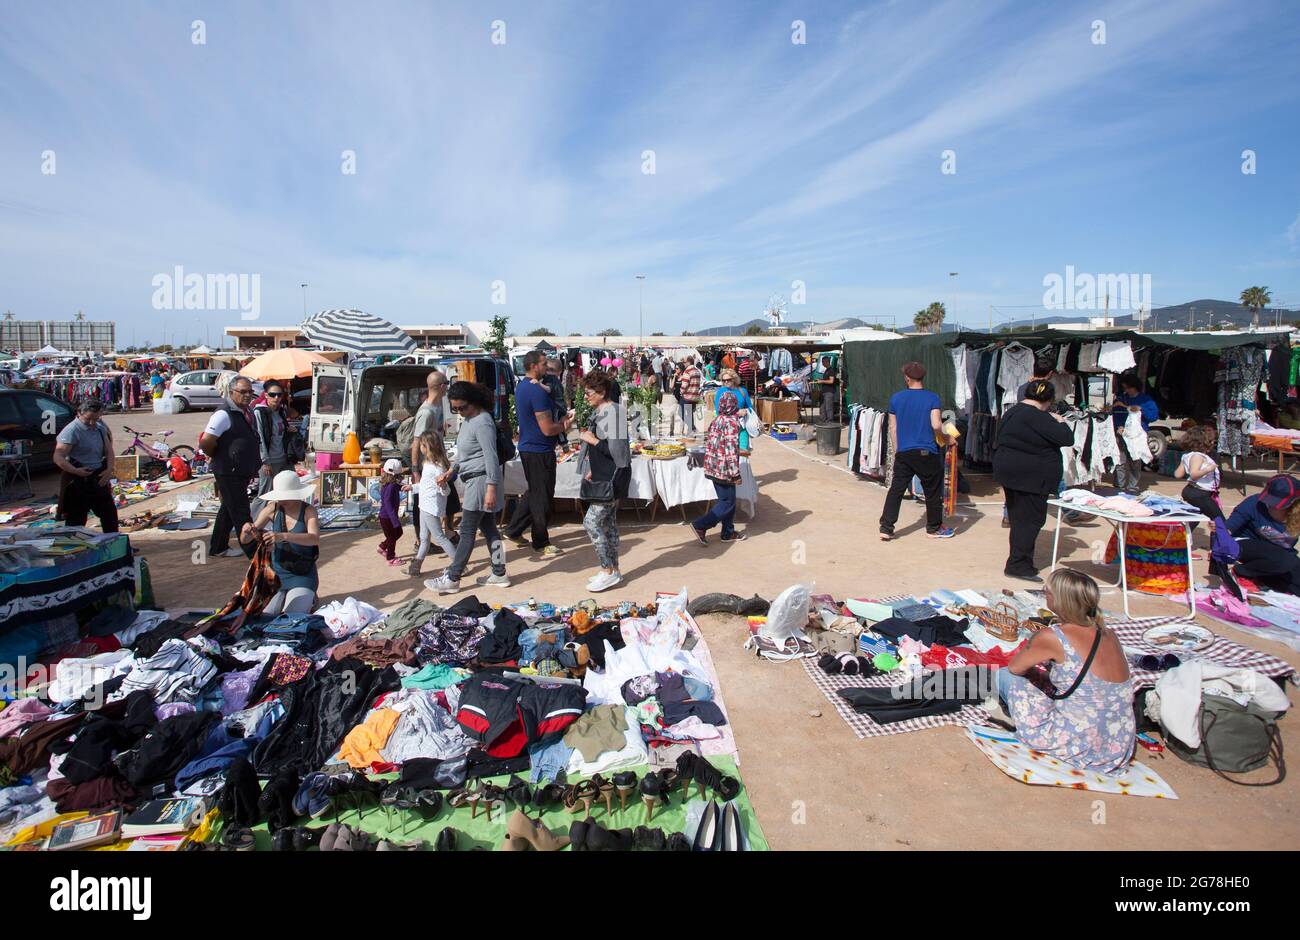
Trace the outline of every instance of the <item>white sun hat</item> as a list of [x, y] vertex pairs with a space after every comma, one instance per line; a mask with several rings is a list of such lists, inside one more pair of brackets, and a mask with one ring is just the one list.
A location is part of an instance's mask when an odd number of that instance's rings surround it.
[[303, 483], [295, 471], [287, 469], [276, 474], [273, 480], [273, 488], [262, 495], [261, 499], [268, 502], [291, 501], [310, 501], [316, 489], [313, 483]]

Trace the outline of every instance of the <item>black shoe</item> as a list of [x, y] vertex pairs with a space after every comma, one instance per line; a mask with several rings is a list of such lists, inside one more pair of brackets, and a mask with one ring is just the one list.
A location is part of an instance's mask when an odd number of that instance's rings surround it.
[[710, 801], [706, 807], [700, 820], [694, 840], [693, 851], [719, 851], [721, 846], [722, 821], [718, 805], [715, 801]]
[[435, 851], [457, 851], [458, 845], [458, 831], [451, 827], [446, 827], [439, 832], [435, 842]]
[[697, 541], [703, 545], [707, 545], [707, 533], [693, 526], [691, 527]]
[[1042, 583], [1044, 579], [1035, 572], [1018, 573], [1014, 572], [1004, 571], [1004, 576], [1033, 583]]
[[734, 532], [729, 535], [725, 534], [721, 535], [720, 540], [724, 542], [738, 541], [742, 541], [746, 540], [746, 535], [738, 532]]
[[721, 845], [721, 851], [740, 851], [744, 848], [741, 836], [741, 825], [738, 811], [734, 802], [727, 804], [723, 811]]

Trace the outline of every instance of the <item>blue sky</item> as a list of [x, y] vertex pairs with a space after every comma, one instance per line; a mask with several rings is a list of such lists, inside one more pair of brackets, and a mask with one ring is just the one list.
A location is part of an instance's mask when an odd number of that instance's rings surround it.
[[[260, 274], [262, 324], [300, 321], [305, 280], [309, 310], [352, 305], [403, 323], [456, 322], [507, 313], [513, 329], [637, 332], [637, 273], [645, 273], [646, 332], [737, 323], [761, 314], [767, 297], [803, 280], [808, 302], [789, 310], [798, 319], [861, 318], [902, 324], [932, 299], [947, 302], [950, 319], [983, 324], [993, 303], [1005, 319], [1042, 300], [1044, 275], [1065, 271], [1150, 273], [1156, 306], [1203, 298], [1235, 299], [1246, 285], [1269, 285], [1275, 301], [1300, 307], [1300, 9], [1283, 2], [1007, 2], [467, 3], [6, 3], [0, 31], [0, 306], [25, 319], [117, 319], [120, 342], [217, 337], [237, 312], [154, 311], [152, 277], [161, 272]], [[1257, 173], [1241, 173], [1244, 149], [1256, 151]], [[356, 174], [341, 173], [343, 150], [356, 151]], [[192, 20], [205, 21], [206, 45], [192, 43]], [[791, 43], [793, 20], [806, 22], [806, 44]], [[941, 173], [943, 150], [956, 152], [956, 174]], [[492, 44], [492, 20], [505, 21], [505, 44]], [[491, 304], [496, 280], [506, 283], [506, 305]], [[57, 173], [41, 173], [45, 150], [54, 150]], [[1094, 20], [1105, 21], [1106, 44], [1094, 44]], [[654, 150], [655, 173], [643, 173], [644, 150]]]

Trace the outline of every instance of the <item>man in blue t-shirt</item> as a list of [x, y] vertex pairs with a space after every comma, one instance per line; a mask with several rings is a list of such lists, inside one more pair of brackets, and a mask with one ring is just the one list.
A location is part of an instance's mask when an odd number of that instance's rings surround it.
[[1135, 373], [1126, 373], [1120, 377], [1121, 394], [1116, 397], [1112, 408], [1116, 436], [1121, 442], [1121, 459], [1115, 464], [1115, 482], [1120, 491], [1137, 494], [1141, 489], [1142, 460], [1130, 455], [1123, 439], [1123, 433], [1129, 412], [1139, 414], [1142, 431], [1148, 433], [1151, 422], [1160, 419], [1159, 407], [1152, 397], [1143, 390], [1141, 381]]
[[903, 370], [907, 387], [891, 396], [889, 435], [896, 443], [892, 478], [880, 520], [880, 537], [883, 542], [892, 540], [903, 496], [915, 475], [920, 479], [925, 496], [927, 536], [933, 538], [951, 538], [955, 530], [943, 526], [942, 500], [944, 475], [943, 463], [936, 437], [941, 429], [941, 401], [938, 395], [922, 387], [926, 371], [922, 364], [914, 361], [904, 365]]
[[[557, 558], [563, 551], [550, 543], [547, 524], [554, 495], [556, 476], [556, 447], [573, 424], [572, 412], [560, 420], [556, 420], [554, 400], [546, 383], [546, 357], [541, 351], [533, 350], [524, 356], [525, 378], [520, 381], [515, 392], [516, 409], [519, 431], [518, 450], [528, 487], [527, 495], [517, 500], [515, 512], [506, 530], [506, 536], [519, 545], [530, 545], [545, 559]], [[524, 530], [531, 527], [531, 544], [523, 535]]]

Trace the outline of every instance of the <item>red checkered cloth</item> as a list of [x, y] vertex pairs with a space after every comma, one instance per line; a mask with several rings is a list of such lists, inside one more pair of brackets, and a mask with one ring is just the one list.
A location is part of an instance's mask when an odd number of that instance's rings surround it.
[[[887, 725], [879, 724], [865, 714], [859, 713], [837, 693], [841, 688], [866, 687], [888, 688], [902, 683], [901, 674], [864, 678], [859, 676], [831, 675], [824, 673], [814, 659], [803, 659], [803, 667], [813, 683], [825, 696], [859, 739], [892, 735], [951, 725], [987, 724], [990, 715], [978, 705], [967, 705], [957, 712], [947, 715], [910, 719]], [[1289, 677], [1296, 671], [1290, 664], [1278, 658], [1244, 646], [1217, 634], [1212, 646], [1196, 654], [1197, 658], [1236, 668], [1249, 668], [1273, 678]], [[1142, 640], [1143, 633], [1152, 627], [1179, 621], [1175, 615], [1127, 620], [1107, 618], [1107, 626], [1113, 629], [1125, 647], [1159, 655], [1169, 650], [1150, 646]], [[1134, 668], [1132, 674], [1135, 691], [1154, 686], [1161, 674]]]

